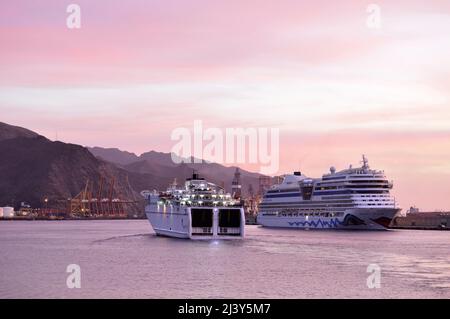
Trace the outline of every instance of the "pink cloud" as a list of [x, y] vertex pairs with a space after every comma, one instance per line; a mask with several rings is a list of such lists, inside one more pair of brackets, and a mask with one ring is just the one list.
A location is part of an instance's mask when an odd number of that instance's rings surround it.
[[[366, 6], [374, 1], [349, 0], [341, 1], [180, 0], [148, 1], [77, 1], [82, 9], [82, 29], [69, 31], [65, 25], [65, 2], [57, 1], [19, 1], [0, 3], [0, 120], [34, 129], [52, 138], [57, 133], [64, 141], [90, 145], [118, 147], [139, 153], [152, 149], [171, 151], [170, 131], [175, 127], [192, 125], [193, 120], [200, 118], [212, 127], [279, 126], [282, 130], [281, 173], [300, 168], [312, 176], [319, 176], [332, 165], [342, 168], [359, 160], [361, 153], [367, 153], [375, 166], [385, 169], [396, 182], [396, 193], [404, 206], [415, 204], [429, 209], [450, 207], [448, 192], [450, 188], [446, 158], [450, 158], [448, 129], [443, 129], [450, 117], [445, 107], [449, 100], [449, 47], [439, 40], [448, 35], [447, 23], [432, 24], [435, 15], [449, 15], [450, 1], [389, 0], [377, 1], [382, 10], [384, 24], [379, 33], [366, 29]], [[48, 97], [37, 102], [25, 98], [38, 90], [48, 90]], [[131, 88], [149, 85], [150, 93], [137, 96]], [[391, 101], [405, 102], [405, 88], [413, 103], [399, 106]], [[276, 105], [263, 103], [272, 97], [267, 92], [274, 93]], [[15, 98], [6, 92], [23, 87]], [[113, 98], [102, 92], [103, 88], [112, 89]], [[395, 126], [396, 121], [410, 124], [407, 128]], [[323, 132], [334, 123], [348, 130], [334, 128]], [[90, 90], [96, 93], [81, 91], [65, 92], [74, 88]], [[415, 94], [418, 89], [424, 88], [420, 100]], [[440, 47], [438, 60], [434, 47]], [[377, 85], [384, 89], [371, 91]], [[378, 97], [373, 92], [388, 95]], [[180, 82], [190, 87], [179, 87]], [[352, 128], [358, 122], [361, 128]]]
[[[4, 49], [0, 53], [2, 67], [7, 69], [8, 77], [0, 77], [1, 83], [20, 84], [21, 79], [25, 83], [58, 85], [62, 82], [69, 84], [91, 83], [92, 76], [103, 82], [122, 82], [123, 68], [127, 69], [131, 78], [142, 81], [155, 79], [153, 74], [163, 70], [169, 77], [194, 78], [207, 72], [212, 76], [226, 69], [242, 68], [251, 65], [278, 63], [288, 60], [310, 63], [333, 61], [358, 55], [385, 40], [367, 38], [364, 21], [366, 16], [365, 6], [358, 2], [350, 1], [339, 3], [307, 3], [296, 1], [270, 1], [263, 4], [259, 1], [177, 1], [152, 2], [136, 1], [132, 4], [122, 5], [108, 1], [79, 1], [82, 11], [82, 29], [69, 31], [65, 26], [65, 8], [59, 1], [36, 2], [19, 2], [15, 4], [5, 4], [5, 10], [0, 13], [0, 18], [8, 17], [9, 24], [0, 29], [0, 41]], [[342, 34], [326, 34], [314, 37], [306, 36], [302, 33], [309, 29], [338, 27], [343, 25]], [[296, 29], [300, 33], [289, 38], [282, 36]], [[45, 68], [49, 68], [54, 76], [46, 75]], [[14, 66], [19, 67], [17, 75], [11, 70]], [[20, 66], [33, 70], [27, 74]], [[355, 35], [355, 28], [359, 30], [359, 34]]]

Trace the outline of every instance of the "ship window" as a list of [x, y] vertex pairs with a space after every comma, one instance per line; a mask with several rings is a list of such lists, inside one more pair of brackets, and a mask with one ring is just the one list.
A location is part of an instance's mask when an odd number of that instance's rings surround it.
[[302, 195], [303, 200], [310, 200], [312, 196], [313, 189], [313, 185], [308, 183], [302, 183], [300, 187], [300, 188]]
[[219, 212], [219, 227], [240, 227], [241, 225], [241, 210], [239, 209], [220, 209]]
[[197, 208], [191, 210], [192, 222], [192, 227], [212, 227], [213, 223], [213, 213], [212, 209], [197, 209]]

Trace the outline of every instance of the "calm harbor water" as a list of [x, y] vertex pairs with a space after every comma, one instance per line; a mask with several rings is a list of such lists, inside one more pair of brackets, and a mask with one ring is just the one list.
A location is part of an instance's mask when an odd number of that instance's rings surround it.
[[[247, 237], [244, 241], [190, 241], [156, 237], [147, 221], [70, 221], [0, 222], [0, 298], [348, 298], [450, 298], [450, 232], [397, 230], [384, 232], [312, 231], [271, 229], [250, 226], [246, 227]], [[70, 264], [78, 264], [81, 268], [81, 289], [68, 289], [66, 285], [66, 267]], [[378, 264], [381, 268], [381, 289], [368, 289], [366, 282], [369, 275], [366, 271], [369, 264]]]

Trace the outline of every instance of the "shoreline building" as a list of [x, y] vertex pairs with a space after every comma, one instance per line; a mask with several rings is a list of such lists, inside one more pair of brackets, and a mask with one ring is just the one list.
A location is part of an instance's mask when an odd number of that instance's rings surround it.
[[400, 216], [394, 219], [392, 223], [392, 228], [422, 229], [429, 229], [450, 230], [450, 212], [422, 212], [418, 209], [414, 207], [411, 207], [405, 216]]

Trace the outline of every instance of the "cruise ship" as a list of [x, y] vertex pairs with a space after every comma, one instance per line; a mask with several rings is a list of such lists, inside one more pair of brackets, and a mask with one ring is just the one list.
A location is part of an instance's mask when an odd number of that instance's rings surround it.
[[243, 207], [219, 186], [209, 182], [194, 173], [192, 177], [187, 179], [183, 187], [178, 188], [175, 183], [164, 192], [154, 192], [144, 191], [141, 193], [148, 201], [145, 210], [146, 215], [157, 235], [164, 236], [188, 239], [242, 239], [244, 235], [245, 219]]
[[397, 207], [395, 200], [390, 193], [393, 183], [387, 179], [383, 171], [370, 169], [367, 158], [363, 155], [362, 166], [357, 168], [351, 166], [347, 169], [337, 172], [334, 167], [330, 167], [330, 173], [324, 175], [320, 178], [310, 178], [296, 171], [293, 175], [286, 175], [281, 184], [272, 186], [266, 193], [259, 207], [259, 213], [257, 219], [258, 224], [268, 227], [275, 227], [309, 229], [346, 229], [369, 230], [382, 230], [387, 229], [394, 217], [400, 213], [401, 208]]

